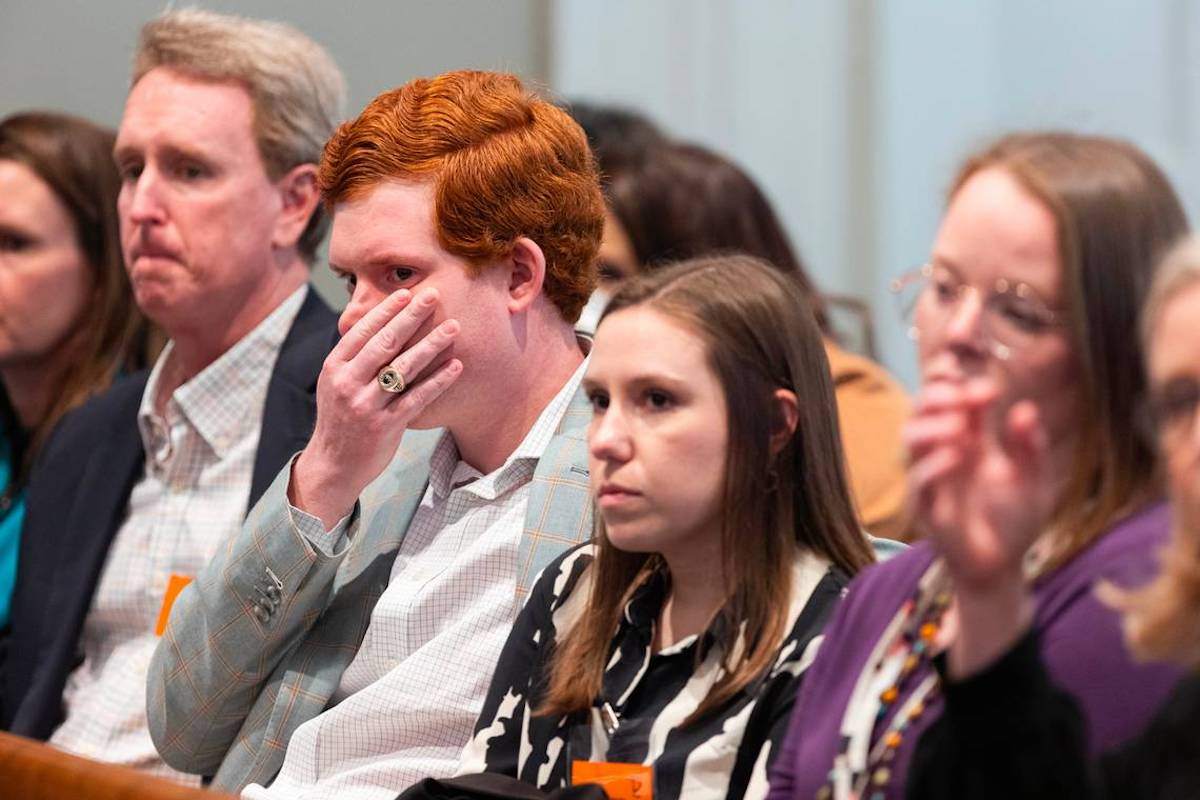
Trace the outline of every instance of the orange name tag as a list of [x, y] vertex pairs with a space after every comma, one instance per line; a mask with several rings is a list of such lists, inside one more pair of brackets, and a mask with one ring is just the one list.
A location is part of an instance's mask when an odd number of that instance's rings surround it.
[[636, 764], [582, 761], [577, 760], [572, 762], [571, 785], [578, 785], [590, 783], [600, 785], [612, 800], [653, 800], [653, 770], [651, 766]]
[[172, 607], [179, 594], [193, 579], [192, 577], [178, 574], [171, 574], [155, 628], [155, 635], [160, 637], [164, 633]]

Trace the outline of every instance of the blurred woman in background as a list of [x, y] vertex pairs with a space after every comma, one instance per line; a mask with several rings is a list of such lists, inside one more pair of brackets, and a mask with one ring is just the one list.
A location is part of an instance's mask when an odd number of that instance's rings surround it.
[[[990, 627], [1004, 622], [994, 604], [1008, 604], [1040, 637], [1042, 655], [1054, 680], [1081, 704], [1092, 749], [1113, 748], [1140, 730], [1179, 678], [1177, 668], [1136, 664], [1124, 645], [1117, 614], [1093, 596], [1098, 580], [1131, 587], [1153, 574], [1155, 550], [1168, 539], [1168, 518], [1154, 450], [1136, 423], [1145, 380], [1136, 319], [1158, 257], [1188, 229], [1184, 212], [1167, 178], [1145, 154], [1129, 144], [1105, 138], [1056, 133], [1008, 135], [966, 161], [955, 180], [929, 262], [897, 283], [910, 290], [923, 384], [914, 417], [905, 427], [919, 528], [928, 540], [863, 574], [851, 585], [798, 698], [791, 732], [772, 774], [772, 798], [902, 798], [917, 740], [943, 714], [942, 680], [933, 656], [946, 650], [952, 674], [966, 674], [999, 656]], [[1023, 558], [995, 542], [1036, 540], [1032, 557]], [[1033, 583], [1032, 600], [1011, 591], [1010, 579], [1028, 575]]]
[[22, 521], [24, 481], [38, 452], [61, 415], [107, 387], [118, 373], [142, 368], [153, 358], [153, 335], [134, 304], [121, 256], [116, 205], [120, 181], [112, 156], [114, 133], [78, 118], [53, 113], [33, 112], [9, 116], [0, 122], [0, 629], [7, 625]]
[[[972, 653], [954, 653], [965, 644], [961, 639], [952, 648], [945, 688], [946, 714], [920, 738], [907, 791], [913, 800], [1028, 798], [1032, 800], [1068, 800], [1075, 798], [1154, 798], [1161, 800], [1191, 800], [1200, 796], [1200, 565], [1200, 324], [1200, 240], [1190, 239], [1171, 253], [1155, 279], [1142, 322], [1150, 383], [1144, 419], [1160, 451], [1171, 502], [1172, 541], [1163, 553], [1159, 577], [1140, 591], [1124, 592], [1105, 585], [1098, 587], [1112, 604], [1123, 610], [1126, 640], [1141, 659], [1173, 661], [1190, 670], [1144, 732], [1135, 740], [1089, 765], [1087, 758], [1087, 732], [1076, 701], [1052, 683], [1039, 653], [1040, 634], [1030, 627], [1031, 596], [1020, 572], [1005, 566], [1022, 560], [1033, 543], [1024, 531], [989, 526], [979, 532], [986, 537], [951, 564], [971, 571], [970, 587], [984, 581], [992, 590], [973, 602], [989, 610], [993, 622], [977, 636], [976, 649], [994, 656], [983, 659]], [[1016, 602], [991, 603], [989, 598], [1017, 598]]]

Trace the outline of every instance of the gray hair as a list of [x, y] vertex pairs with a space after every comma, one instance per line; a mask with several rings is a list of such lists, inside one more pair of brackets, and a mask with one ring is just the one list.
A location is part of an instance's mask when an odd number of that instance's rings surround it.
[[[136, 50], [131, 85], [155, 68], [164, 67], [201, 79], [239, 82], [247, 88], [254, 104], [254, 137], [267, 174], [275, 180], [300, 164], [319, 162], [324, 145], [343, 116], [346, 90], [343, 75], [327, 51], [301, 31], [289, 25], [192, 8], [168, 11], [142, 26]], [[302, 254], [311, 261], [328, 227], [328, 217], [319, 205], [298, 244]]]

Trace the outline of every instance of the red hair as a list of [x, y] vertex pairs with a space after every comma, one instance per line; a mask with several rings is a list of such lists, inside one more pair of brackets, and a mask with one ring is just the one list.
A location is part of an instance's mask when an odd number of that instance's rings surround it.
[[342, 124], [325, 147], [319, 174], [320, 191], [327, 207], [363, 196], [385, 179], [432, 180], [435, 187], [435, 223], [441, 247], [478, 269], [508, 254], [519, 236], [537, 242], [547, 259], [544, 292], [568, 322], [575, 322], [596, 284], [595, 258], [603, 228], [603, 204], [596, 167], [583, 131], [564, 111], [530, 93], [514, 75], [477, 71], [458, 71], [413, 81], [377, 96], [355, 120]]

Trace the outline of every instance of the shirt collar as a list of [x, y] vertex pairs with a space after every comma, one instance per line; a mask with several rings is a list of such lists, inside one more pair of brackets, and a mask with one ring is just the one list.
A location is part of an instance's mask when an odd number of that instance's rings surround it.
[[431, 458], [430, 485], [438, 497], [444, 497], [453, 489], [472, 483], [471, 491], [489, 501], [505, 494], [530, 479], [539, 460], [558, 430], [572, 399], [579, 389], [590, 358], [591, 338], [584, 336], [577, 336], [586, 358], [544, 408], [536, 421], [516, 448], [499, 468], [486, 476], [460, 460], [457, 448], [449, 431], [443, 432]]
[[[619, 636], [633, 634], [645, 647], [650, 647], [670, 586], [669, 572], [664, 562], [657, 560], [642, 581], [633, 590], [624, 607]], [[658, 655], [668, 656], [687, 651], [693, 647], [699, 647], [696, 658], [703, 659], [719, 643], [725, 639], [729, 623], [726, 609], [722, 607], [704, 632], [685, 637], [660, 650]]]
[[146, 453], [160, 460], [169, 450], [169, 431], [176, 422], [185, 421], [193, 427], [219, 459], [224, 458], [231, 448], [259, 425], [261, 413], [249, 413], [249, 408], [258, 411], [265, 398], [267, 387], [280, 349], [308, 291], [306, 284], [295, 291], [251, 331], [198, 374], [176, 389], [168, 400], [164, 418], [157, 414], [154, 403], [165, 367], [174, 349], [174, 343], [169, 341], [155, 364], [144, 392], [138, 414], [139, 429]]

